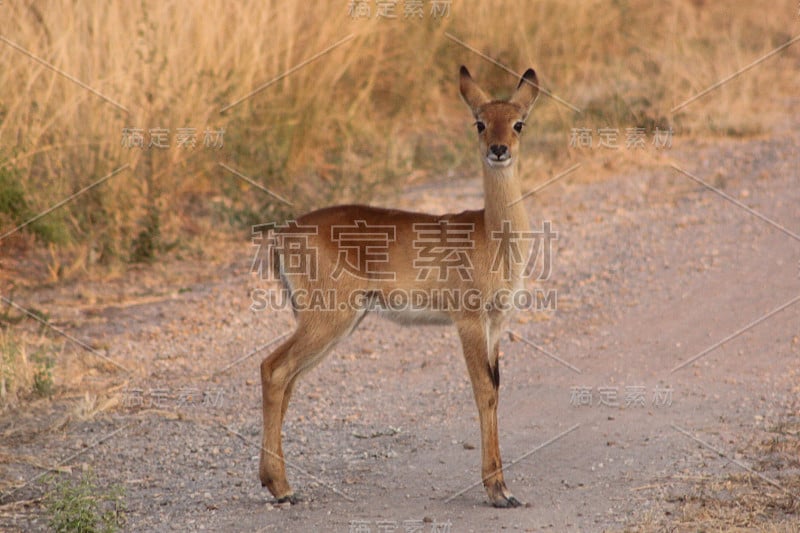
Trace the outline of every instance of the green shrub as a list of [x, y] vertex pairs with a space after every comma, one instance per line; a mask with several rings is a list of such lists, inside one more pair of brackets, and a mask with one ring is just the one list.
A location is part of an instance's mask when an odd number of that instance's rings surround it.
[[[11, 224], [15, 227], [26, 222], [37, 215], [29, 204], [25, 189], [23, 187], [17, 170], [4, 161], [0, 160], [0, 219]], [[25, 226], [22, 230], [30, 232], [44, 243], [63, 243], [66, 239], [66, 234], [58, 222], [49, 221], [38, 219]], [[0, 233], [4, 233], [12, 228], [3, 227]]]
[[87, 533], [116, 531], [125, 524], [126, 509], [124, 488], [117, 484], [104, 488], [98, 486], [96, 476], [90, 471], [86, 471], [78, 480], [51, 478], [45, 500], [46, 510], [49, 518], [48, 525], [58, 533], [77, 532]]

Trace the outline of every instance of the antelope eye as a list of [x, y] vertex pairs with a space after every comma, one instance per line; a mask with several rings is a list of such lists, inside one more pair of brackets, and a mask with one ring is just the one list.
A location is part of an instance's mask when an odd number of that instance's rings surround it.
[[477, 121], [476, 120], [475, 125], [479, 134], [483, 132], [484, 131], [486, 126], [485, 125], [482, 121]]
[[524, 122], [520, 121], [518, 121], [514, 124], [513, 128], [517, 133], [521, 133], [522, 130], [524, 126]]

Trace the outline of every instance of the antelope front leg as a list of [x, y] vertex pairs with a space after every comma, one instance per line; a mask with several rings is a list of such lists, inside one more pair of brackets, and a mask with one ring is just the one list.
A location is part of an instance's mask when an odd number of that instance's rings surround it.
[[499, 381], [498, 353], [499, 339], [491, 340], [487, 339], [486, 328], [483, 323], [459, 324], [458, 329], [480, 419], [482, 459], [482, 480], [492, 506], [504, 508], [521, 506], [521, 502], [514, 497], [505, 485], [499, 447], [497, 413]]

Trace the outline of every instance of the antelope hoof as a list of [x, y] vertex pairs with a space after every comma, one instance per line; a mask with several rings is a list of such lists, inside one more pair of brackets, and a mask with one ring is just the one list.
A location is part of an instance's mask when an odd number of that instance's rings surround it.
[[293, 505], [298, 503], [300, 501], [298, 497], [294, 494], [292, 493], [293, 494], [286, 495], [279, 498], [276, 498], [276, 503], [281, 504], [288, 502]]
[[516, 498], [512, 495], [507, 496], [503, 496], [498, 499], [493, 500], [492, 503], [493, 506], [499, 508], [513, 508], [522, 506], [522, 503]]
[[502, 482], [496, 482], [488, 491], [490, 500], [493, 506], [499, 508], [513, 508], [522, 506], [523, 504], [515, 497], [511, 493]]
[[289, 486], [285, 481], [282, 483], [276, 482], [276, 480], [265, 474], [261, 476], [261, 483], [262, 487], [266, 487], [275, 498], [277, 503], [282, 503], [289, 502], [293, 504], [297, 503], [298, 499]]

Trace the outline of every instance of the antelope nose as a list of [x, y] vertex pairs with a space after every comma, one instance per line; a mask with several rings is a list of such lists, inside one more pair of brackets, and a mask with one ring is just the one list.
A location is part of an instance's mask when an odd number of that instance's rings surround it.
[[497, 145], [495, 144], [490, 146], [490, 150], [494, 156], [498, 159], [502, 159], [508, 156], [508, 147], [505, 145]]

